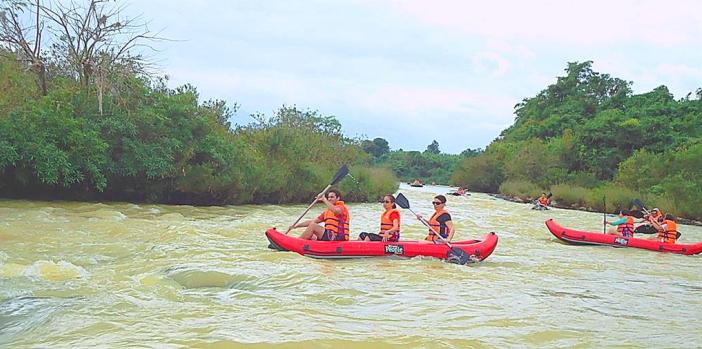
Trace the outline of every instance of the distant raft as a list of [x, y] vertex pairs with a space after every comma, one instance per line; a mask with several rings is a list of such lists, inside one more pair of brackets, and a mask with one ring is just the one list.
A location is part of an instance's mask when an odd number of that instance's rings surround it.
[[654, 240], [631, 238], [596, 232], [586, 232], [562, 227], [550, 218], [545, 223], [549, 231], [557, 238], [570, 244], [583, 245], [606, 245], [616, 247], [627, 247], [643, 249], [659, 252], [665, 252], [688, 255], [699, 254], [702, 250], [702, 242], [691, 244], [678, 244], [664, 243]]

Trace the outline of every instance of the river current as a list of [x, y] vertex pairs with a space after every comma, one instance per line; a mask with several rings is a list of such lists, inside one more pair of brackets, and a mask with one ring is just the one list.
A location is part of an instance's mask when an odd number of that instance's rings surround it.
[[[447, 207], [457, 228], [456, 240], [477, 238], [493, 230], [501, 238], [493, 255], [481, 263], [462, 267], [430, 258], [396, 259], [319, 260], [268, 249], [264, 231], [272, 225], [284, 230], [303, 212], [307, 205], [281, 205], [205, 207], [111, 203], [0, 201], [0, 348], [95, 348], [110, 347], [170, 348], [298, 348], [503, 348], [507, 347], [570, 348], [702, 348], [702, 257], [675, 255], [632, 249], [591, 246], [571, 246], [558, 242], [548, 231], [543, 222], [552, 217], [563, 226], [592, 231], [602, 230], [602, 214], [569, 210], [531, 211], [529, 205], [508, 202], [474, 192], [468, 197], [448, 197]], [[379, 203], [349, 203], [352, 235], [377, 229], [381, 207]], [[402, 185], [400, 190], [408, 197], [415, 211], [430, 214], [433, 194], [445, 193], [451, 188], [435, 186], [412, 188]], [[427, 231], [408, 211], [402, 211], [403, 239], [421, 239]], [[683, 243], [702, 241], [702, 227], [680, 225]], [[322, 212], [321, 205], [311, 209], [308, 219]]]

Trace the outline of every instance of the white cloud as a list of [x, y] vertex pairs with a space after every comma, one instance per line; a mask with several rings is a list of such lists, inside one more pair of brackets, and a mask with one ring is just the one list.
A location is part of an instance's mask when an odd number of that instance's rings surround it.
[[579, 2], [543, 0], [537, 1], [498, 1], [481, 2], [454, 0], [425, 1], [421, 0], [400, 0], [393, 3], [398, 10], [430, 25], [444, 28], [449, 32], [473, 34], [488, 38], [537, 41], [555, 41], [570, 44], [604, 44], [636, 41], [659, 45], [689, 44], [698, 42], [702, 29], [699, 23], [699, 15], [702, 11], [702, 3], [691, 0], [681, 0], [672, 2], [625, 0], [616, 1], [602, 0], [595, 0], [585, 3]]
[[477, 74], [483, 74], [488, 73], [493, 77], [500, 77], [505, 75], [510, 68], [510, 64], [508, 60], [504, 58], [499, 54], [495, 52], [482, 51], [473, 56], [473, 67]]

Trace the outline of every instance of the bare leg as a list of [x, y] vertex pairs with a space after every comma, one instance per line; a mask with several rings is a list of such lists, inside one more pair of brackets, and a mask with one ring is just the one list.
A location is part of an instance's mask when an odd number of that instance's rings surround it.
[[622, 235], [619, 231], [618, 232], [616, 227], [610, 227], [607, 233], [611, 235], [613, 235], [622, 236]]
[[317, 237], [317, 240], [321, 240], [322, 235], [324, 231], [324, 228], [319, 225], [312, 223], [306, 227], [304, 232], [298, 237], [302, 239], [308, 240], [312, 239], [313, 236]]

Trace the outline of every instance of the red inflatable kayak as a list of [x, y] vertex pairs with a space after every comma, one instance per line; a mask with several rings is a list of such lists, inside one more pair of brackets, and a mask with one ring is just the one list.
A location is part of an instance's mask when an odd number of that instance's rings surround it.
[[691, 244], [672, 244], [659, 242], [655, 240], [651, 240], [636, 238], [629, 238], [607, 234], [581, 231], [565, 228], [556, 223], [552, 219], [546, 220], [546, 225], [549, 230], [554, 236], [563, 241], [573, 244], [602, 245], [607, 245], [617, 247], [629, 247], [661, 252], [667, 252], [688, 255], [699, 254], [702, 250], [702, 242]]
[[[405, 241], [391, 242], [357, 241], [327, 241], [305, 240], [284, 234], [273, 228], [266, 230], [266, 235], [271, 244], [272, 248], [284, 251], [292, 251], [308, 257], [329, 259], [398, 256], [406, 257], [427, 256], [446, 260], [449, 250], [448, 246], [442, 243], [435, 244], [409, 240]], [[489, 233], [481, 240], [475, 240], [452, 242], [454, 248], [458, 247], [470, 255], [474, 261], [481, 261], [488, 257], [494, 250], [497, 244], [498, 238], [495, 233]]]

